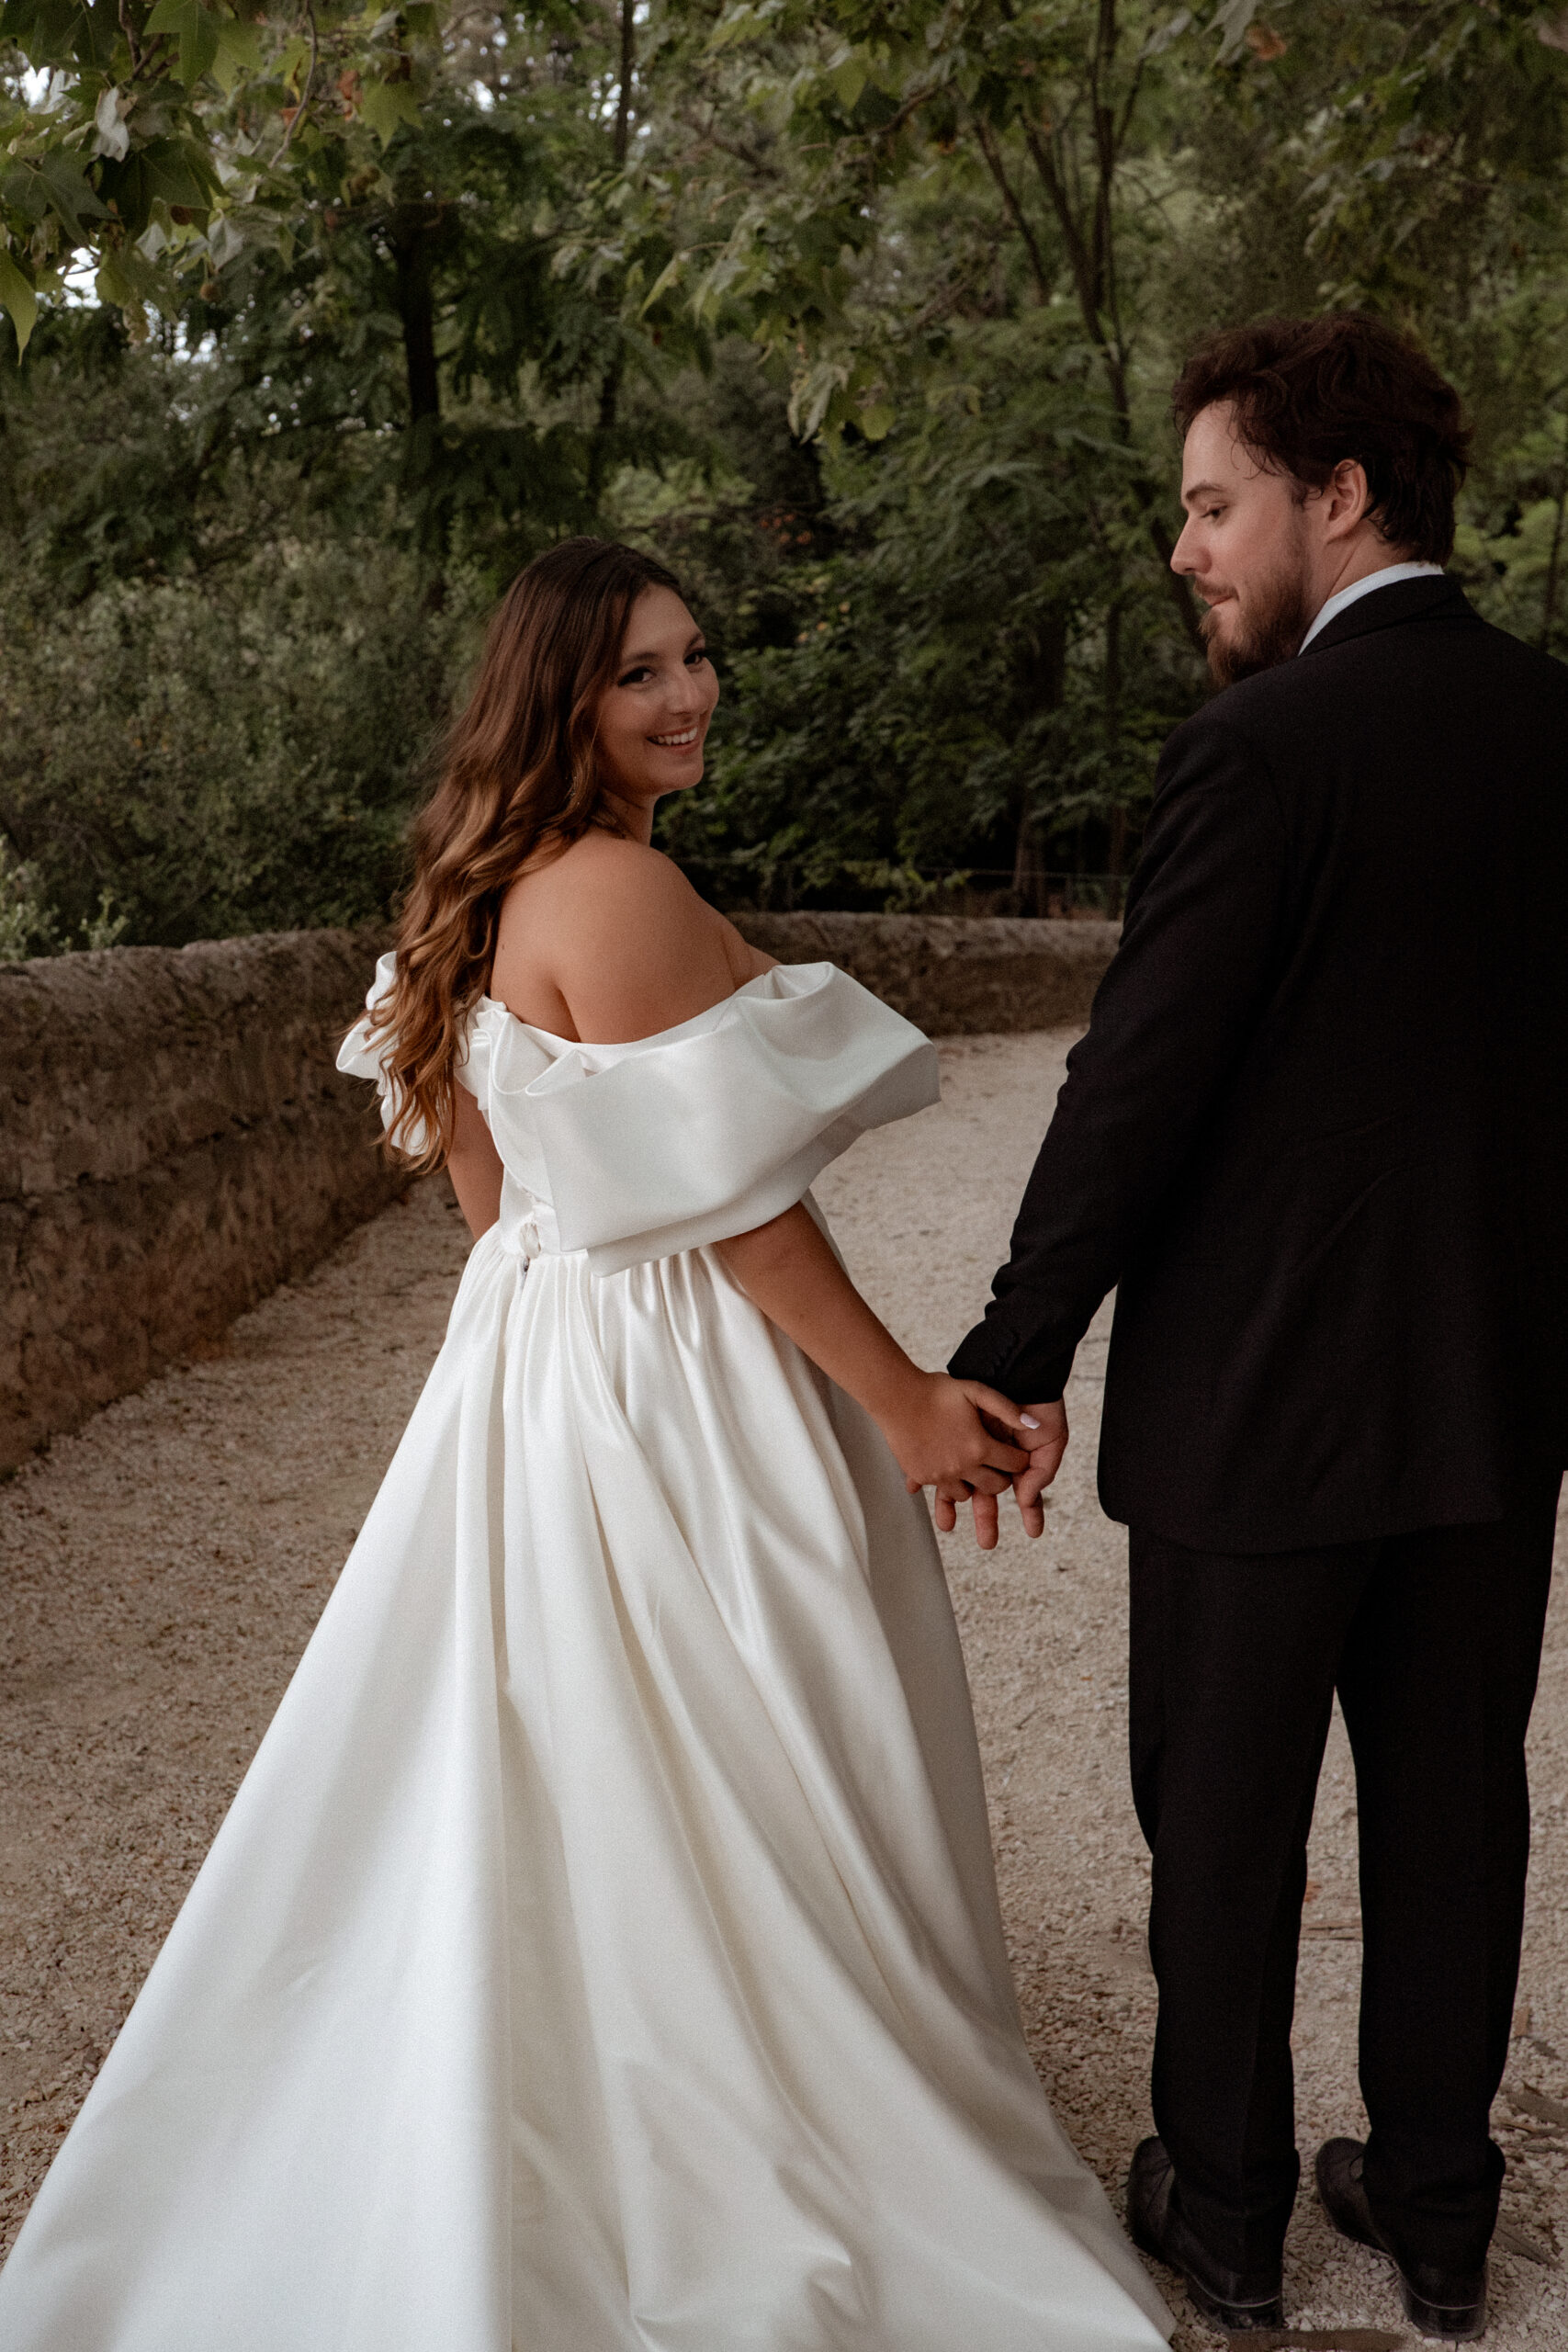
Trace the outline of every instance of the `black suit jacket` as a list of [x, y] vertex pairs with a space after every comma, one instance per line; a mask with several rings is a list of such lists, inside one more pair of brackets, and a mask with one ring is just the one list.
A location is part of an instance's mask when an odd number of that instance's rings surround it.
[[1431, 577], [1371, 591], [1337, 617], [1298, 659], [1227, 689], [1169, 739], [1118, 951], [1076, 1048], [985, 1319], [961, 1344], [951, 1367], [1027, 1402], [1059, 1396], [1077, 1342], [1106, 1292], [1119, 1284], [1102, 1419], [1100, 1494], [1109, 1514], [1194, 1547], [1265, 1553], [1499, 1517], [1525, 1465], [1568, 1455], [1568, 668], [1480, 621], [1455, 583]]

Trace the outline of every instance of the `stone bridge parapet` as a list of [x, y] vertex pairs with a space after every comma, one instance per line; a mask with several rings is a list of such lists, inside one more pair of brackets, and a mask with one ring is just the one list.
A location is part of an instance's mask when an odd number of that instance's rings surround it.
[[[184, 949], [121, 948], [0, 966], [0, 1472], [221, 1331], [280, 1283], [297, 1278], [409, 1180], [376, 1148], [380, 1125], [365, 1086], [334, 1072], [335, 1047], [363, 1001], [381, 936], [318, 930], [197, 944]], [[751, 941], [786, 963], [831, 959], [931, 1034], [1022, 1031], [1083, 1022], [1117, 934], [1106, 922], [805, 913], [740, 918]]]

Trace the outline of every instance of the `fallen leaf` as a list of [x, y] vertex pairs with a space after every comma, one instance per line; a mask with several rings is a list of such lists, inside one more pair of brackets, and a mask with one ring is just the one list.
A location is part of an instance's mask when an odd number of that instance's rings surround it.
[[1543, 2267], [1558, 2270], [1562, 2266], [1559, 2257], [1548, 2247], [1514, 2224], [1499, 2220], [1495, 2227], [1494, 2243], [1503, 2250]]
[[1506, 2083], [1503, 2087], [1505, 2096], [1517, 2111], [1552, 2124], [1568, 2127], [1568, 2104], [1522, 2086], [1517, 2086]]

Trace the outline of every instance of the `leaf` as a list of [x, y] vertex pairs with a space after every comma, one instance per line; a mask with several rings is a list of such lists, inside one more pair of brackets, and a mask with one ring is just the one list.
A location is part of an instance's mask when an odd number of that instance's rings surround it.
[[853, 420], [866, 441], [878, 443], [885, 439], [896, 421], [896, 410], [886, 402], [878, 402], [859, 412]]
[[80, 0], [8, 0], [0, 12], [0, 38], [16, 42], [34, 66], [62, 65], [107, 73], [117, 29], [111, 6], [80, 6]]
[[835, 94], [846, 113], [852, 112], [868, 79], [866, 66], [862, 57], [852, 51], [830, 70], [829, 78]]
[[225, 95], [231, 94], [241, 72], [260, 72], [262, 64], [260, 43], [254, 25], [235, 20], [226, 20], [219, 26], [217, 56], [212, 69], [215, 77]]
[[1517, 2087], [1505, 2084], [1505, 2094], [1515, 2109], [1538, 2120], [1561, 2126], [1568, 2126], [1568, 2104], [1522, 2086]]
[[203, 213], [209, 211], [220, 187], [208, 155], [192, 141], [167, 138], [150, 142], [138, 157], [145, 175], [148, 197]]
[[87, 182], [77, 155], [57, 148], [33, 159], [19, 159], [0, 182], [0, 200], [37, 223], [52, 211], [77, 244], [90, 242], [89, 222], [107, 217], [107, 208]]
[[1191, 26], [1193, 20], [1191, 9], [1182, 8], [1164, 25], [1151, 33], [1145, 45], [1142, 54], [1145, 59], [1151, 59], [1163, 53]]
[[1261, 62], [1271, 62], [1287, 53], [1290, 45], [1272, 27], [1255, 22], [1247, 28], [1244, 37], [1245, 46]]
[[684, 254], [677, 253], [660, 272], [640, 307], [639, 316], [645, 317], [660, 298], [680, 279], [683, 272], [685, 258]]
[[1223, 64], [1232, 62], [1240, 53], [1246, 42], [1247, 32], [1260, 5], [1260, 0], [1222, 0], [1215, 13], [1215, 24], [1222, 36], [1219, 62]]
[[1495, 2228], [1494, 2242], [1504, 2250], [1540, 2266], [1555, 2269], [1562, 2267], [1560, 2258], [1542, 2242], [1500, 2218]]
[[[130, 138], [130, 130], [122, 111], [122, 94], [111, 85], [101, 94], [95, 115], [96, 137], [94, 151], [96, 155], [123, 161], [129, 150]], [[129, 111], [129, 99], [123, 101], [123, 109]]]
[[33, 288], [7, 253], [0, 251], [0, 303], [10, 316], [17, 342], [18, 360], [25, 350], [36, 320], [38, 304]]
[[227, 216], [220, 216], [210, 222], [207, 233], [207, 244], [213, 269], [221, 270], [243, 250], [244, 241]]
[[157, 0], [145, 26], [146, 33], [177, 38], [179, 49], [178, 79], [189, 89], [218, 62], [220, 31], [215, 19], [202, 5], [202, 0]]
[[418, 101], [412, 85], [408, 81], [367, 83], [363, 89], [359, 109], [361, 118], [385, 146], [389, 141], [400, 122], [417, 128], [420, 120]]
[[137, 313], [141, 306], [141, 289], [120, 253], [110, 251], [103, 255], [96, 278], [96, 289], [101, 301], [109, 306], [118, 308], [130, 314]]

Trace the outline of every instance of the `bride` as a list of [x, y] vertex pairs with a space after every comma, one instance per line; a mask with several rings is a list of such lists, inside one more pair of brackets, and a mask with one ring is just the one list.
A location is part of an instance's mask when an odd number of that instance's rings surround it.
[[508, 591], [415, 842], [415, 880], [400, 936], [339, 1064], [378, 1082], [393, 1144], [423, 1166], [446, 1165], [476, 1238], [442, 1351], [331, 1601], [210, 1854], [0, 2277], [0, 2339], [11, 2352], [1154, 2352], [1170, 2324], [1098, 2186], [1061, 2135], [1030, 2065], [1008, 1975], [964, 1668], [919, 1484], [998, 1492], [1026, 1456], [993, 1431], [1025, 1428], [1006, 1398], [916, 1368], [849, 1284], [807, 1188], [857, 1134], [935, 1099], [935, 1054], [919, 1034], [830, 966], [782, 968], [750, 949], [649, 844], [655, 802], [698, 781], [717, 682], [673, 579], [626, 548], [580, 538], [531, 564]]

